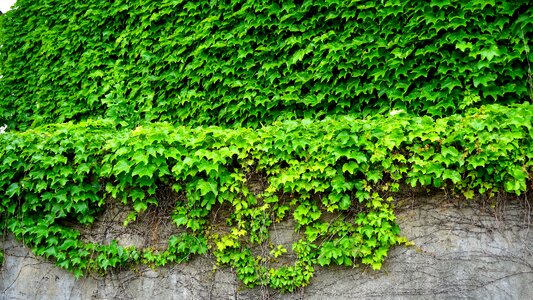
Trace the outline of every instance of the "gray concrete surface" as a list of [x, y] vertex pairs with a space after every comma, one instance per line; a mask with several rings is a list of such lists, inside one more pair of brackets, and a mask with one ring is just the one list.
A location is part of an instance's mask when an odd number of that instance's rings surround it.
[[[445, 199], [442, 195], [404, 200], [397, 217], [403, 234], [417, 245], [410, 247], [395, 247], [380, 272], [365, 268], [352, 268], [334, 267], [318, 268], [310, 285], [294, 293], [284, 294], [265, 288], [247, 289], [238, 282], [230, 269], [213, 271], [214, 260], [210, 257], [198, 257], [187, 263], [154, 270], [142, 267], [136, 270], [116, 270], [106, 277], [88, 277], [77, 280], [69, 273], [58, 268], [41, 258], [36, 258], [23, 246], [9, 237], [4, 239], [2, 246], [5, 250], [5, 262], [0, 271], [0, 298], [6, 299], [242, 299], [533, 299], [533, 238], [531, 201], [525, 198], [504, 200], [497, 208], [491, 208], [486, 204], [462, 201], [456, 202]], [[283, 240], [292, 235], [291, 226], [278, 225], [276, 231]]]

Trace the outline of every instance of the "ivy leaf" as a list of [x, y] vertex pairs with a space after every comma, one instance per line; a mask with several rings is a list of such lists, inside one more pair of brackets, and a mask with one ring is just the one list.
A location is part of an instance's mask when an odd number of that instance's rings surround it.
[[119, 160], [115, 166], [114, 165], [113, 172], [114, 174], [118, 175], [121, 173], [128, 173], [131, 167], [131, 165], [129, 161], [125, 159], [121, 159], [123, 160]]
[[135, 201], [133, 205], [134, 210], [137, 212], [141, 212], [145, 211], [148, 207], [146, 203], [142, 201]]
[[489, 49], [486, 47], [479, 51], [482, 60], [486, 59], [489, 61], [490, 61], [495, 57], [497, 57], [501, 55], [500, 51], [497, 45], [496, 44], [492, 44]]
[[453, 146], [449, 147], [443, 146], [441, 150], [442, 155], [452, 160], [454, 160], [460, 156], [459, 151], [454, 147]]
[[460, 182], [461, 180], [461, 175], [455, 170], [453, 170], [445, 169], [442, 176], [443, 179], [449, 179], [455, 184]]
[[317, 260], [320, 265], [323, 266], [329, 265], [331, 262], [331, 257], [324, 255], [320, 255]]
[[433, 0], [430, 2], [430, 6], [436, 6], [440, 9], [444, 8], [443, 7], [451, 5], [451, 1], [449, 0]]
[[12, 197], [16, 194], [20, 196], [20, 185], [17, 183], [12, 183], [7, 189], [6, 191], [6, 195], [10, 196], [8, 197]]
[[57, 257], [58, 255], [58, 251], [56, 246], [51, 246], [45, 249], [44, 254], [46, 257]]
[[473, 81], [474, 85], [474, 87], [478, 87], [479, 85], [486, 86], [487, 86], [489, 82], [491, 82], [495, 81], [498, 77], [496, 74], [492, 73], [486, 73], [482, 75], [477, 74], [479, 75], [475, 77], [474, 77]]
[[143, 177], [145, 176], [149, 178], [152, 178], [155, 174], [156, 170], [158, 170], [158, 166], [153, 164], [150, 164], [146, 165], [143, 163], [139, 163], [134, 169], [132, 173], [132, 176], [138, 175], [139, 177]]
[[309, 51], [306, 49], [301, 49], [297, 51], [296, 51], [292, 57], [292, 64], [294, 64], [302, 60], [307, 53]]
[[129, 194], [133, 202], [138, 202], [138, 200], [144, 200], [145, 196], [145, 192], [143, 190], [139, 189], [135, 189], [131, 191], [130, 194]]
[[467, 51], [465, 50], [467, 49], [472, 50], [473, 46], [474, 45], [470, 42], [464, 41], [464, 40], [459, 42], [455, 45], [457, 49], [459, 49], [463, 52]]
[[382, 263], [380, 262], [373, 261], [371, 264], [372, 269], [378, 271], [376, 270], [380, 270], [382, 266]]
[[85, 214], [87, 213], [89, 208], [87, 203], [83, 201], [81, 201], [74, 203], [72, 206], [77, 213], [81, 214]]
[[343, 165], [342, 170], [344, 172], [348, 172], [350, 174], [354, 174], [354, 170], [357, 168], [358, 170], [358, 166], [355, 162], [351, 161], [353, 162], [349, 162]]
[[388, 248], [386, 247], [379, 247], [378, 249], [374, 251], [374, 254], [375, 260], [380, 261], [382, 261], [384, 257], [386, 257], [388, 252]]
[[349, 195], [344, 195], [341, 200], [339, 204], [339, 209], [344, 210], [346, 210], [350, 208], [351, 204], [351, 200]]
[[359, 163], [359, 164], [367, 162], [367, 157], [363, 152], [353, 151], [352, 150], [351, 155], [350, 153], [351, 157], [356, 159], [357, 163]]
[[138, 164], [142, 162], [143, 163], [146, 165], [150, 164], [149, 163], [149, 158], [147, 154], [146, 156], [146, 153], [142, 151], [136, 151], [132, 157], [133, 161]]

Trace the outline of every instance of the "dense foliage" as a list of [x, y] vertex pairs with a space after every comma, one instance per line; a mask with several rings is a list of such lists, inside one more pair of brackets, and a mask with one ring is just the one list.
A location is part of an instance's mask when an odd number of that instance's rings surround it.
[[[104, 274], [111, 267], [130, 266], [142, 262], [156, 267], [187, 260], [194, 255], [213, 253], [219, 265], [232, 267], [246, 286], [263, 285], [290, 291], [308, 284], [317, 265], [366, 265], [379, 270], [391, 246], [406, 243], [395, 220], [393, 198], [402, 187], [441, 189], [472, 199], [476, 194], [523, 193], [529, 190], [533, 173], [532, 84], [528, 64], [532, 60], [533, 12], [528, 1], [188, 1], [92, 1], [18, 0], [18, 7], [0, 18], [0, 126], [0, 162], [0, 229], [13, 233], [39, 255], [44, 255], [80, 277], [89, 272]], [[119, 202], [131, 211], [123, 226], [136, 222], [142, 214], [161, 203], [163, 190], [176, 201], [170, 216], [180, 233], [170, 236], [166, 249], [123, 247], [117, 241], [101, 244], [86, 240], [78, 230], [95, 222], [109, 202]], [[273, 242], [270, 232], [274, 223], [293, 219], [299, 238], [290, 248]], [[219, 211], [224, 211], [222, 224], [211, 223]], [[257, 247], [269, 248], [270, 253], [258, 255]], [[259, 187], [255, 182], [257, 176], [265, 180]]]
[[12, 128], [99, 117], [109, 117], [133, 126], [145, 121], [166, 121], [176, 124], [260, 127], [279, 119], [309, 118], [320, 119], [333, 114], [364, 114], [402, 108], [411, 112], [443, 116], [462, 111], [461, 103], [471, 95], [482, 97], [476, 106], [487, 103], [520, 103], [528, 100], [526, 63], [533, 60], [533, 54], [528, 52], [533, 40], [533, 11], [529, 0], [497, 1], [406, 0], [383, 1], [311, 1], [246, 1], [230, 0], [99, 1], [18, 0], [18, 8], [1, 17], [0, 52], [0, 72], [4, 77], [0, 84], [0, 123], [6, 123]]
[[[523, 104], [510, 107], [496, 105], [470, 110], [466, 117], [456, 116], [438, 119], [405, 115], [387, 117], [375, 116], [364, 120], [343, 116], [317, 121], [287, 121], [258, 129], [192, 128], [161, 123], [147, 125], [131, 130], [116, 131], [109, 122], [51, 125], [22, 132], [8, 132], [0, 135], [0, 165], [1, 215], [9, 230], [34, 248], [35, 253], [54, 258], [58, 264], [80, 275], [87, 270], [104, 270], [108, 267], [142, 261], [159, 265], [188, 258], [190, 254], [206, 252], [210, 246], [221, 264], [228, 264], [235, 268], [240, 279], [249, 286], [261, 283], [290, 290], [307, 283], [312, 275], [314, 263], [351, 265], [360, 261], [379, 270], [389, 248], [402, 241], [389, 200], [382, 199], [404, 184], [452, 188], [471, 198], [475, 192], [490, 194], [502, 190], [518, 194], [524, 192], [533, 164], [533, 105]], [[92, 222], [106, 198], [120, 199], [138, 214], [157, 203], [156, 192], [164, 184], [183, 196], [174, 209], [173, 218], [176, 225], [186, 228], [188, 233], [170, 238], [168, 249], [161, 253], [146, 249], [122, 248], [116, 244], [98, 245], [81, 242], [78, 231], [62, 225], [67, 221], [85, 224]], [[294, 266], [267, 269], [267, 258], [253, 257], [251, 249], [253, 245], [268, 242], [270, 225], [291, 216], [304, 236], [292, 246], [298, 258]], [[226, 222], [232, 226], [223, 234], [210, 234], [208, 221], [213, 209], [225, 204], [232, 211]], [[268, 188], [259, 194], [250, 193], [247, 173], [264, 173], [268, 180]], [[329, 212], [342, 214], [334, 223], [322, 217]]]

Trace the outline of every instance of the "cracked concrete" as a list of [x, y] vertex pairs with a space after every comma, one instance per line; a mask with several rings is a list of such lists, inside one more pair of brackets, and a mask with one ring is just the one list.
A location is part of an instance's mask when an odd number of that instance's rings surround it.
[[[476, 202], [461, 201], [453, 202], [441, 195], [404, 201], [397, 213], [402, 233], [416, 244], [411, 247], [396, 247], [390, 253], [381, 271], [373, 271], [367, 268], [318, 267], [310, 285], [290, 294], [284, 294], [265, 288], [247, 289], [238, 282], [231, 269], [220, 269], [213, 271], [214, 259], [208, 256], [198, 257], [189, 262], [155, 270], [144, 267], [134, 270], [116, 270], [106, 277], [88, 277], [77, 280], [69, 273], [56, 267], [42, 258], [37, 258], [25, 247], [10, 237], [3, 241], [2, 246], [5, 250], [5, 262], [0, 272], [0, 298], [5, 299], [270, 299], [511, 299], [533, 299], [533, 290], [530, 286], [533, 282], [533, 231], [530, 226], [533, 215], [530, 202], [526, 198], [502, 200], [496, 208]], [[289, 227], [279, 226], [280, 234], [285, 237], [292, 235]]]

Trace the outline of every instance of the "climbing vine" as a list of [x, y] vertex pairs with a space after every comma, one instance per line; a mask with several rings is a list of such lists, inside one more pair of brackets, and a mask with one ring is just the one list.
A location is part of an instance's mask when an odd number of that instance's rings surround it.
[[[78, 277], [91, 273], [104, 275], [111, 268], [129, 268], [141, 263], [156, 267], [186, 261], [196, 255], [213, 254], [219, 266], [231, 267], [246, 287], [260, 285], [290, 291], [309, 283], [317, 266], [368, 266], [379, 270], [392, 246], [409, 243], [401, 236], [394, 212], [394, 200], [405, 186], [420, 189], [444, 189], [469, 200], [480, 194], [492, 197], [498, 193], [522, 194], [532, 187], [533, 143], [531, 91], [530, 50], [533, 39], [533, 9], [528, 1], [401, 1], [328, 1], [173, 0], [151, 1], [68, 1], [58, 6], [57, 0], [18, 0], [16, 7], [0, 18], [0, 228]], [[152, 208], [170, 204], [170, 218], [179, 231], [169, 236], [165, 247], [121, 245], [120, 241], [96, 242], [85, 238], [80, 230], [95, 223], [110, 203], [120, 203], [129, 212], [121, 221], [125, 227], [134, 225]], [[292, 222], [297, 238], [291, 245], [275, 243], [271, 236], [271, 229], [279, 222]]]
[[121, 124], [133, 128], [144, 122], [168, 122], [179, 124], [258, 128], [278, 120], [307, 118], [322, 119], [327, 116], [347, 114], [363, 116], [401, 108], [415, 114], [447, 116], [464, 111], [463, 100], [470, 95], [481, 97], [469, 107], [493, 103], [507, 104], [529, 102], [527, 62], [533, 60], [533, 11], [529, 0], [496, 1], [406, 0], [303, 1], [211, 0], [112, 1], [90, 0], [58, 4], [58, 0], [17, 0], [17, 7], [0, 18], [0, 72], [4, 78], [0, 82], [0, 122], [16, 130], [49, 123], [84, 120], [97, 117], [120, 120]]
[[[105, 120], [48, 125], [21, 132], [8, 130], [0, 136], [0, 215], [8, 230], [31, 247], [35, 254], [47, 257], [79, 277], [88, 272], [105, 273], [108, 268], [144, 263], [155, 266], [184, 261], [195, 255], [214, 254], [218, 264], [233, 267], [239, 279], [248, 286], [265, 285], [289, 291], [309, 283], [316, 265], [366, 265], [379, 270], [391, 246], [407, 242], [401, 236], [393, 211], [394, 194], [403, 186], [446, 188], [469, 199], [475, 194], [524, 193], [531, 182], [533, 159], [532, 104], [517, 104], [512, 106], [490, 105], [467, 110], [466, 114], [440, 118], [414, 116], [403, 113], [392, 116], [377, 115], [363, 119], [346, 116], [335, 116], [321, 121], [305, 120], [278, 122], [260, 129], [208, 127], [193, 128], [163, 123], [148, 124], [132, 129], [117, 129], [114, 122]], [[184, 232], [169, 237], [167, 249], [124, 247], [115, 242], [101, 244], [84, 241], [76, 227], [65, 224], [92, 224], [108, 200], [115, 199], [133, 208], [124, 225], [131, 224], [150, 207], [158, 205], [157, 191], [168, 186], [179, 196], [172, 213], [172, 221]], [[300, 237], [289, 249], [271, 242], [269, 228], [275, 223], [292, 218]], [[210, 223], [210, 216], [222, 206], [229, 211], [223, 227]], [[250, 173], [265, 176], [266, 183], [260, 191], [250, 185]], [[292, 264], [275, 264], [289, 252], [296, 257]], [[257, 245], [266, 245], [271, 251], [264, 256], [253, 252]]]

